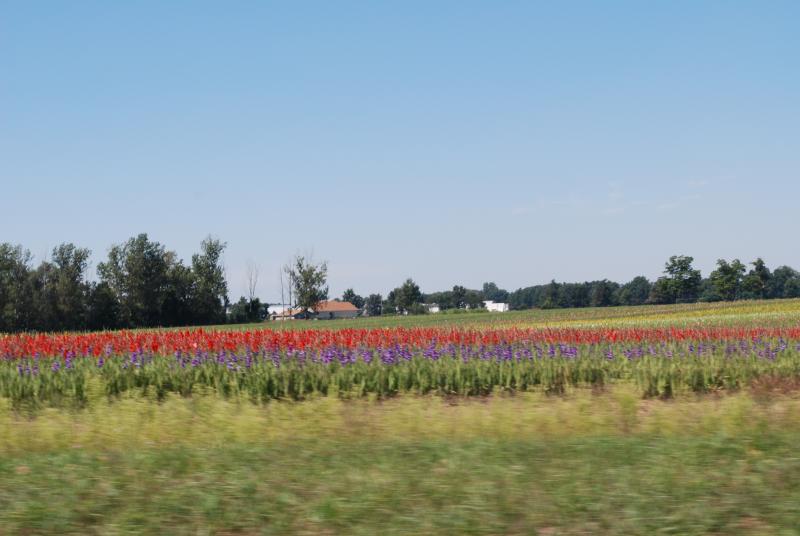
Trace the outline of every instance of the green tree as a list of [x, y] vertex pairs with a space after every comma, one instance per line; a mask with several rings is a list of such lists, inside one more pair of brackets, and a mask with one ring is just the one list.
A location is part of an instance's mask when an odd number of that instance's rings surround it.
[[668, 290], [669, 302], [678, 303], [688, 303], [697, 301], [699, 295], [700, 283], [702, 278], [700, 272], [692, 267], [693, 257], [680, 255], [682, 256], [671, 256], [665, 266], [665, 271]]
[[653, 284], [647, 302], [651, 304], [662, 304], [675, 303], [676, 300], [674, 288], [669, 278], [662, 276], [657, 279]]
[[55, 331], [60, 329], [58, 314], [58, 298], [56, 284], [55, 267], [49, 262], [43, 261], [33, 270], [29, 272], [28, 281], [28, 287], [33, 307], [32, 321], [29, 329], [48, 331]]
[[327, 299], [328, 295], [328, 288], [326, 284], [327, 278], [327, 262], [315, 263], [311, 259], [307, 259], [303, 256], [298, 255], [295, 258], [289, 270], [290, 279], [293, 283], [295, 294], [295, 305], [301, 309], [304, 315], [307, 319], [309, 310], [315, 309], [320, 302]]
[[464, 299], [465, 307], [472, 310], [485, 308], [482, 292], [474, 290], [467, 290]]
[[800, 297], [800, 273], [788, 266], [780, 266], [773, 271], [772, 276], [768, 284], [767, 294], [769, 298], [787, 298]]
[[381, 294], [370, 294], [367, 298], [365, 302], [365, 309], [368, 316], [380, 316], [382, 313], [382, 304], [383, 300]]
[[37, 324], [31, 274], [31, 253], [20, 246], [7, 243], [0, 243], [0, 331], [16, 331], [37, 329]]
[[458, 309], [464, 309], [467, 305], [466, 299], [467, 297], [467, 289], [462, 286], [456, 285], [452, 288], [451, 295], [451, 300], [454, 307]]
[[703, 302], [715, 302], [722, 301], [723, 297], [719, 293], [716, 287], [709, 278], [703, 278], [701, 282], [700, 288], [700, 292], [699, 296], [698, 301]]
[[549, 284], [544, 287], [542, 293], [541, 291], [539, 306], [544, 309], [556, 308], [560, 306], [560, 293], [561, 285], [553, 279]]
[[206, 324], [221, 323], [225, 321], [225, 313], [228, 303], [227, 290], [227, 282], [225, 277], [222, 256], [228, 244], [208, 236], [201, 244], [201, 253], [192, 255], [192, 271], [194, 279], [193, 313], [199, 323]]
[[422, 302], [422, 294], [418, 285], [409, 277], [400, 287], [394, 290], [393, 301], [396, 308], [403, 313], [410, 312], [413, 305], [418, 304]]
[[772, 275], [769, 269], [761, 258], [758, 258], [751, 263], [753, 267], [744, 278], [742, 282], [742, 288], [744, 297], [751, 299], [762, 299], [767, 297]]
[[651, 291], [652, 285], [646, 277], [642, 276], [637, 276], [627, 283], [621, 286], [617, 293], [617, 302], [621, 305], [641, 305], [647, 302], [649, 296]]
[[192, 270], [184, 265], [182, 261], [177, 260], [173, 253], [167, 252], [168, 265], [163, 292], [163, 296], [160, 325], [169, 326], [177, 326], [195, 324], [204, 320], [197, 316], [195, 308], [195, 275]]
[[88, 294], [88, 318], [87, 320], [88, 328], [92, 330], [102, 330], [115, 329], [120, 327], [120, 305], [114, 292], [106, 281], [91, 284]]
[[359, 309], [363, 309], [365, 301], [364, 298], [356, 294], [352, 288], [348, 288], [343, 294], [342, 299], [343, 301], [351, 303]]
[[453, 291], [441, 291], [428, 294], [424, 294], [422, 301], [427, 304], [437, 304], [441, 310], [451, 309], [454, 307], [453, 296]]
[[709, 278], [717, 293], [723, 300], [730, 301], [738, 299], [741, 291], [742, 280], [746, 270], [745, 265], [741, 263], [739, 259], [735, 259], [729, 263], [723, 259], [717, 260], [717, 269], [711, 272]]
[[119, 304], [120, 322], [121, 326], [144, 327], [161, 325], [162, 319], [162, 308], [164, 303], [170, 263], [175, 258], [174, 253], [168, 254], [163, 245], [149, 240], [148, 235], [144, 233], [128, 240], [125, 244], [115, 245], [109, 250], [108, 261], [98, 264], [98, 272], [102, 281], [106, 283], [114, 293]]
[[395, 314], [398, 312], [397, 303], [396, 305], [397, 295], [397, 289], [393, 289], [388, 293], [386, 299], [382, 303], [381, 309], [382, 315]]
[[249, 322], [249, 308], [250, 310], [248, 299], [243, 296], [238, 301], [233, 303], [230, 307], [227, 319], [229, 323], [238, 324]]
[[618, 283], [613, 283], [605, 279], [603, 280], [594, 282], [591, 286], [590, 303], [589, 303], [591, 307], [602, 307], [614, 305], [615, 297], [615, 293], [618, 287]]
[[508, 302], [509, 298], [509, 292], [505, 290], [501, 289], [493, 282], [485, 282], [482, 288], [482, 292], [484, 299], [496, 302], [502, 302], [500, 303]]
[[88, 322], [88, 301], [89, 285], [85, 278], [91, 253], [88, 249], [77, 247], [71, 243], [58, 245], [52, 250], [51, 262], [53, 269], [51, 277], [52, 290], [54, 297], [55, 315], [58, 328], [69, 330], [86, 329]]

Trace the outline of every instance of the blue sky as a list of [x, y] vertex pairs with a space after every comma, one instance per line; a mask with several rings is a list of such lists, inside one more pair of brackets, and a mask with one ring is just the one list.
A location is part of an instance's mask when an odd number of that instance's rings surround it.
[[208, 233], [228, 241], [226, 263], [232, 298], [244, 294], [244, 266], [249, 259], [261, 265], [260, 296], [277, 300], [279, 266], [298, 250], [329, 261], [332, 294], [351, 286], [359, 293], [385, 292], [411, 275], [426, 292], [492, 280], [510, 289], [551, 280], [629, 279], [638, 274], [656, 278], [669, 254], [690, 254], [706, 274], [718, 258], [764, 258], [770, 266], [800, 264], [798, 199], [800, 194], [800, 2], [202, 2], [5, 2], [0, 7], [0, 240], [25, 244], [39, 259], [56, 244], [67, 240], [94, 250], [94, 264], [103, 259], [109, 246], [143, 231], [188, 259]]

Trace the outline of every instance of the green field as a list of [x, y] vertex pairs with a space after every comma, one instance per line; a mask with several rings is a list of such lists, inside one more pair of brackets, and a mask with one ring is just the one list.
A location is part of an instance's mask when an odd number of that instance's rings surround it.
[[300, 403], [274, 403], [265, 407], [229, 402], [210, 396], [191, 399], [171, 398], [164, 402], [133, 398], [76, 412], [48, 410], [31, 419], [3, 412], [0, 442], [0, 532], [7, 534], [708, 534], [797, 534], [800, 511], [800, 400], [770, 391], [715, 397], [688, 398], [670, 402], [646, 401], [621, 387], [608, 393], [576, 392], [567, 397], [499, 396], [477, 400], [407, 397], [381, 403], [326, 398]]
[[[659, 364], [658, 359], [606, 364], [601, 354], [573, 363], [597, 363], [609, 372], [604, 382], [579, 381], [562, 389], [506, 389], [499, 379], [485, 393], [464, 397], [443, 388], [424, 395], [410, 388], [382, 397], [372, 392], [334, 397], [311, 389], [298, 402], [286, 396], [256, 401], [244, 391], [221, 392], [215, 379], [182, 396], [173, 390], [126, 388], [109, 396], [94, 361], [78, 361], [70, 378], [88, 378], [83, 403], [18, 404], [11, 398], [0, 398], [0, 534], [270, 534], [347, 535], [398, 534], [639, 535], [800, 534], [800, 382], [798, 350], [790, 349], [773, 363], [762, 360], [735, 363], [719, 349], [709, 358], [663, 363], [684, 376], [730, 387], [671, 390], [671, 397], [646, 395], [635, 367]], [[488, 327], [767, 326], [791, 327], [800, 324], [800, 299], [768, 302], [457, 314], [258, 324], [271, 329], [420, 326]], [[102, 368], [108, 378], [159, 378], [171, 375], [158, 363], [133, 371]], [[409, 383], [425, 382], [424, 368], [410, 370]], [[44, 385], [50, 370], [45, 365], [36, 382], [18, 385]], [[3, 368], [14, 379], [16, 365]]]
[[626, 306], [565, 309], [537, 309], [496, 313], [458, 310], [426, 315], [363, 317], [351, 319], [302, 321], [298, 320], [215, 326], [214, 329], [336, 329], [359, 328], [367, 329], [401, 327], [454, 327], [497, 328], [517, 326], [522, 327], [637, 327], [665, 326], [749, 324], [763, 326], [800, 325], [800, 299], [782, 299], [664, 305]]

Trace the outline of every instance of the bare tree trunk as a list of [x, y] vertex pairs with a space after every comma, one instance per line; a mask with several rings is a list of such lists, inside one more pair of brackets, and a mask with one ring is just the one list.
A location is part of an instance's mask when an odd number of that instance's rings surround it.
[[284, 283], [284, 277], [283, 270], [282, 267], [279, 271], [280, 282], [281, 292], [281, 301], [282, 313], [286, 311], [282, 310], [285, 309], [285, 304]]
[[256, 263], [248, 259], [246, 267], [246, 276], [248, 291], [248, 297], [251, 304], [255, 297], [258, 282], [259, 274], [259, 267]]

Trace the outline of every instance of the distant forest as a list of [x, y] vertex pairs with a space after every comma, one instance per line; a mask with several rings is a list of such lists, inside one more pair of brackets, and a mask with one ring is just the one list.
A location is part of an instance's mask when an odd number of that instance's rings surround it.
[[[82, 330], [93, 330], [144, 327], [205, 325], [261, 321], [267, 318], [267, 307], [255, 295], [255, 280], [250, 281], [250, 295], [231, 304], [222, 259], [226, 244], [210, 237], [201, 243], [200, 250], [186, 263], [161, 244], [150, 240], [146, 234], [141, 234], [123, 243], [112, 246], [106, 260], [97, 265], [98, 281], [90, 281], [87, 277], [91, 251], [71, 244], [63, 244], [54, 248], [49, 258], [34, 266], [30, 252], [19, 245], [0, 243], [0, 332]], [[589, 307], [722, 301], [800, 297], [800, 273], [786, 265], [770, 270], [760, 258], [746, 265], [737, 259], [717, 261], [717, 268], [704, 278], [692, 265], [693, 257], [673, 255], [665, 264], [663, 276], [652, 282], [641, 275], [624, 284], [606, 280], [577, 283], [550, 283], [522, 288], [509, 292], [488, 281], [479, 291], [457, 285], [447, 291], [424, 293], [411, 278], [384, 296], [375, 293], [363, 298], [350, 287], [340, 299], [354, 303], [366, 315], [425, 314], [434, 303], [441, 309], [480, 309], [484, 300], [509, 303], [511, 309]], [[327, 265], [323, 263], [307, 272], [314, 276], [292, 280], [296, 295], [327, 299]]]

